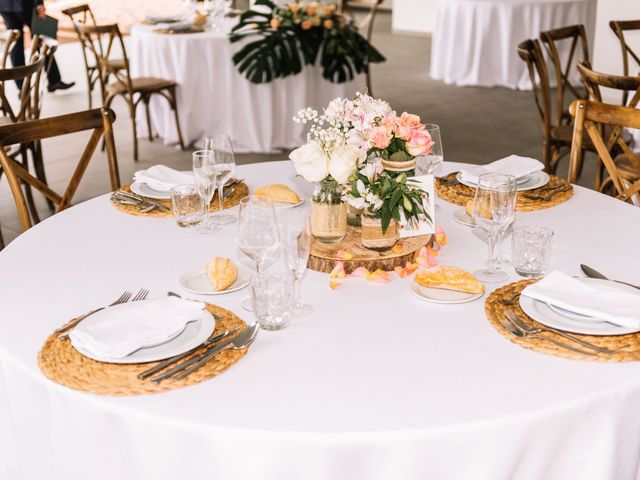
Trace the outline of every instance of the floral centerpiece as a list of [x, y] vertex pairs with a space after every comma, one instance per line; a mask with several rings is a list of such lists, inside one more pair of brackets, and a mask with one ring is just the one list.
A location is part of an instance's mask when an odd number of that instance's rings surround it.
[[304, 65], [315, 65], [319, 59], [324, 78], [335, 83], [342, 83], [352, 80], [355, 73], [359, 74], [364, 72], [369, 64], [383, 62], [385, 58], [358, 31], [355, 25], [338, 12], [335, 4], [320, 2], [294, 1], [282, 6], [278, 6], [270, 0], [257, 0], [255, 4], [256, 8], [244, 12], [230, 34], [230, 41], [235, 42], [248, 37], [259, 37], [245, 45], [233, 56], [233, 60], [239, 71], [252, 83], [267, 83], [276, 78], [281, 78], [300, 73]]
[[402, 164], [428, 152], [433, 144], [418, 116], [406, 113], [398, 116], [387, 102], [358, 93], [354, 99], [338, 98], [329, 103], [322, 114], [311, 108], [301, 110], [293, 120], [310, 126], [306, 145], [292, 152], [290, 158], [294, 161], [297, 172], [308, 181], [318, 183], [314, 197], [314, 204], [340, 204], [341, 213], [345, 201], [355, 209], [363, 210], [368, 222], [375, 223], [381, 234], [396, 238], [395, 234], [387, 234], [389, 227], [396, 228], [396, 222], [429, 219], [422, 203], [424, 192], [411, 184], [406, 174], [397, 174], [398, 170], [391, 169], [384, 163]]

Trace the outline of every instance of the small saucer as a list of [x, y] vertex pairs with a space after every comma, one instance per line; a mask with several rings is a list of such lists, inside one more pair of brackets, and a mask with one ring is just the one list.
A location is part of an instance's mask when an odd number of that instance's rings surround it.
[[470, 302], [478, 299], [482, 297], [484, 293], [477, 294], [437, 288], [427, 287], [422, 286], [414, 282], [410, 287], [413, 294], [422, 300], [434, 303], [447, 304], [457, 304]]
[[227, 289], [222, 291], [216, 291], [212, 283], [203, 268], [199, 268], [183, 273], [179, 280], [180, 286], [187, 291], [192, 293], [206, 295], [221, 295], [238, 291], [246, 287], [249, 283], [251, 275], [248, 270], [238, 269], [238, 277], [234, 283]]
[[464, 208], [460, 208], [455, 211], [454, 216], [454, 220], [463, 225], [471, 227], [475, 227], [475, 223], [472, 217], [468, 214]]

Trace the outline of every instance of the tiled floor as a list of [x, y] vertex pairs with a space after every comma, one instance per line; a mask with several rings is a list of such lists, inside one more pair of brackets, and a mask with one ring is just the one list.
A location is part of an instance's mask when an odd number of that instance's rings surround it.
[[[390, 33], [390, 14], [380, 14], [373, 40], [387, 58], [387, 62], [373, 67], [374, 94], [389, 101], [396, 111], [408, 111], [420, 114], [424, 121], [441, 124], [446, 160], [476, 163], [486, 163], [512, 153], [540, 157], [540, 127], [531, 92], [521, 92], [498, 88], [460, 88], [433, 81], [428, 77], [430, 41], [428, 37], [397, 35]], [[118, 118], [114, 126], [122, 181], [130, 178], [135, 170], [159, 163], [186, 169], [190, 168], [190, 154], [165, 145], [159, 139], [151, 143], [140, 138], [140, 162], [134, 163], [132, 159], [131, 125], [124, 102], [116, 100], [113, 106]], [[78, 135], [45, 141], [45, 159], [49, 183], [57, 190], [63, 189], [88, 135]], [[108, 192], [109, 186], [105, 157], [100, 151], [95, 156], [75, 199], [80, 201]], [[44, 117], [86, 109], [86, 94], [79, 86], [71, 91], [47, 95], [44, 101]], [[20, 228], [12, 199], [5, 181], [0, 179], [0, 223], [5, 241], [9, 241], [19, 234]], [[73, 45], [62, 45], [59, 59], [64, 77], [82, 83], [82, 63]], [[287, 152], [273, 155], [251, 154], [238, 155], [238, 164], [287, 158]], [[50, 215], [43, 201], [39, 201], [42, 216]], [[593, 177], [588, 170], [584, 176], [586, 183]]]

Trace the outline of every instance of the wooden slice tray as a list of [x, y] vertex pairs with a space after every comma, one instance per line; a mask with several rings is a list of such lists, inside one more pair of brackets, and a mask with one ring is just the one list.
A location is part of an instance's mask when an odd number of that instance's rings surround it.
[[[314, 239], [312, 244], [308, 267], [313, 270], [328, 273], [332, 271], [338, 261], [344, 261], [345, 269], [349, 274], [358, 267], [364, 267], [371, 271], [379, 269], [390, 271], [397, 266], [405, 267], [406, 263], [412, 261], [417, 252], [431, 241], [431, 235], [421, 236], [401, 239], [398, 243], [402, 245], [402, 251], [397, 253], [390, 249], [382, 251], [370, 250], [361, 245], [361, 228], [349, 226], [347, 236], [341, 242], [334, 244], [323, 243]], [[341, 257], [344, 252], [354, 255], [351, 260], [345, 260]]]

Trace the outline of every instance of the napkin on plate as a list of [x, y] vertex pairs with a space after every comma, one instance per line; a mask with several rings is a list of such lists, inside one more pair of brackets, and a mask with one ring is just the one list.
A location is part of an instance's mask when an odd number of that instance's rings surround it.
[[497, 173], [511, 175], [518, 179], [544, 169], [544, 165], [539, 161], [532, 158], [517, 156], [519, 155], [512, 155], [485, 165], [465, 168], [460, 170], [460, 176], [463, 181], [476, 184], [480, 175], [490, 173]]
[[186, 324], [199, 318], [204, 308], [204, 304], [200, 302], [189, 301], [174, 297], [166, 297], [159, 299], [136, 302], [128, 308], [117, 306], [118, 315], [106, 315], [110, 309], [106, 309], [102, 312], [95, 314], [105, 317], [99, 321], [94, 322], [88, 321], [81, 322], [69, 335], [73, 346], [91, 353], [96, 356], [104, 358], [123, 358], [142, 347], [160, 344], [172, 338], [185, 328]]
[[160, 23], [170, 23], [180, 21], [182, 17], [178, 15], [147, 15], [144, 20], [145, 22], [157, 24]]
[[134, 173], [134, 181], [147, 184], [152, 189], [164, 192], [169, 192], [174, 186], [182, 184], [194, 184], [194, 178], [192, 173], [178, 171], [172, 168], [162, 165], [156, 165], [145, 170], [141, 170]]
[[631, 328], [640, 328], [640, 294], [603, 288], [597, 284], [589, 284], [555, 270], [536, 283], [527, 287], [522, 291], [522, 295], [580, 314], [598, 318], [619, 326]]

